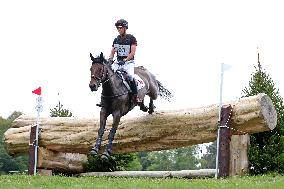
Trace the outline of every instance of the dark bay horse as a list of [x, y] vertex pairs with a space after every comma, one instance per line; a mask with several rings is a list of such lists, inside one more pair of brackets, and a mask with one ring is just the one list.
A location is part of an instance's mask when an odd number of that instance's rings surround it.
[[[89, 86], [92, 91], [97, 91], [101, 84], [102, 86], [101, 102], [100, 121], [100, 127], [98, 131], [98, 135], [95, 146], [91, 148], [90, 155], [97, 155], [99, 151], [101, 144], [106, 124], [106, 120], [111, 113], [113, 117], [112, 127], [108, 137], [108, 144], [106, 148], [101, 157], [103, 159], [107, 159], [110, 157], [112, 150], [112, 143], [119, 123], [122, 116], [125, 115], [134, 108], [136, 104], [132, 102], [131, 94], [129, 90], [126, 86], [121, 76], [117, 73], [112, 70], [111, 65], [104, 57], [102, 53], [96, 59], [91, 53], [90, 56], [92, 61], [92, 65], [90, 69], [91, 73], [91, 80]], [[158, 96], [162, 97], [169, 100], [172, 96], [171, 92], [170, 92], [157, 80], [153, 74], [143, 67], [135, 67], [135, 74], [139, 75], [146, 85], [138, 91], [138, 95], [140, 99], [144, 99], [144, 98], [147, 94], [150, 98], [149, 108], [144, 105], [144, 101], [139, 105], [141, 110], [146, 111], [150, 114], [154, 113], [154, 108], [153, 100], [156, 100]]]

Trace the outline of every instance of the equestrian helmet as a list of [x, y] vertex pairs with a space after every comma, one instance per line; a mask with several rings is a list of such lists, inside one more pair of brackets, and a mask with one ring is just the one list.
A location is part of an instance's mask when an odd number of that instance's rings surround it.
[[121, 26], [126, 28], [127, 30], [128, 28], [128, 22], [127, 21], [123, 19], [119, 19], [115, 24], [116, 27]]

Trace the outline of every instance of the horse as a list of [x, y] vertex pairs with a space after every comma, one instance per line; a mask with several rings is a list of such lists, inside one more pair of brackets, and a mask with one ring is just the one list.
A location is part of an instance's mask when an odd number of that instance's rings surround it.
[[[97, 90], [102, 85], [101, 101], [100, 120], [100, 127], [98, 131], [98, 135], [95, 146], [92, 147], [89, 153], [94, 156], [98, 155], [101, 145], [102, 139], [106, 125], [106, 121], [109, 115], [112, 114], [113, 118], [112, 128], [111, 129], [108, 136], [108, 143], [104, 151], [101, 156], [101, 159], [106, 160], [111, 156], [112, 150], [112, 145], [117, 128], [120, 121], [121, 117], [125, 115], [130, 111], [137, 105], [132, 100], [131, 96], [131, 92], [125, 81], [122, 76], [121, 71], [114, 72], [111, 67], [112, 62], [107, 61], [104, 57], [103, 53], [96, 57], [96, 58], [90, 53], [92, 64], [90, 69], [91, 73], [91, 78], [89, 86], [92, 92]], [[149, 72], [145, 67], [139, 66], [140, 67], [135, 67], [134, 71], [145, 83], [144, 87], [138, 90], [138, 97], [143, 100], [139, 105], [141, 110], [145, 112], [148, 111], [149, 115], [153, 113], [155, 108], [153, 101], [157, 99], [158, 95], [168, 100], [172, 97], [171, 92], [164, 87], [155, 77], [152, 73]], [[146, 94], [150, 97], [149, 107], [144, 105], [144, 98]]]

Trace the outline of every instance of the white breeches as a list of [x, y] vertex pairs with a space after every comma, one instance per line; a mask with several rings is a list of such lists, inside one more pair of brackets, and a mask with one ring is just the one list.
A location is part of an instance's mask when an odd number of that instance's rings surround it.
[[126, 71], [131, 80], [134, 78], [134, 68], [135, 64], [134, 60], [130, 60], [130, 61], [125, 62], [125, 64], [121, 66], [120, 67], [117, 63], [117, 61], [112, 64], [112, 68], [114, 71], [114, 72], [119, 69], [119, 70], [123, 70]]

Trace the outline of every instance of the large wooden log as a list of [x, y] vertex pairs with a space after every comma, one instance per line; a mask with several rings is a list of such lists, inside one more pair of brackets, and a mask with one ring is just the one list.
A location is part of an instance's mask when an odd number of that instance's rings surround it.
[[38, 168], [49, 169], [58, 171], [72, 173], [70, 172], [77, 173], [81, 173], [85, 171], [85, 167], [88, 160], [86, 154], [70, 153], [56, 152], [48, 150], [42, 147], [39, 147], [38, 152]]
[[[134, 119], [126, 116], [120, 122], [114, 142], [113, 152], [117, 153], [160, 150], [169, 149], [214, 141], [216, 139], [218, 120], [218, 104], [205, 107], [172, 111], [161, 111], [151, 115], [145, 115]], [[87, 154], [95, 142], [99, 125], [99, 121], [95, 119], [61, 118], [41, 118], [40, 123], [41, 131], [39, 141], [40, 146], [50, 150], [59, 152]], [[232, 105], [232, 129], [233, 134], [248, 134], [267, 131], [275, 128], [277, 120], [277, 114], [270, 98], [264, 94], [253, 96], [226, 103]], [[23, 116], [14, 121], [13, 128], [8, 129], [4, 135], [4, 143], [9, 154], [14, 155], [28, 152], [29, 137], [30, 127], [35, 123], [35, 118]], [[102, 147], [106, 146], [108, 132], [111, 126], [111, 121], [108, 121], [104, 138], [103, 139]]]

